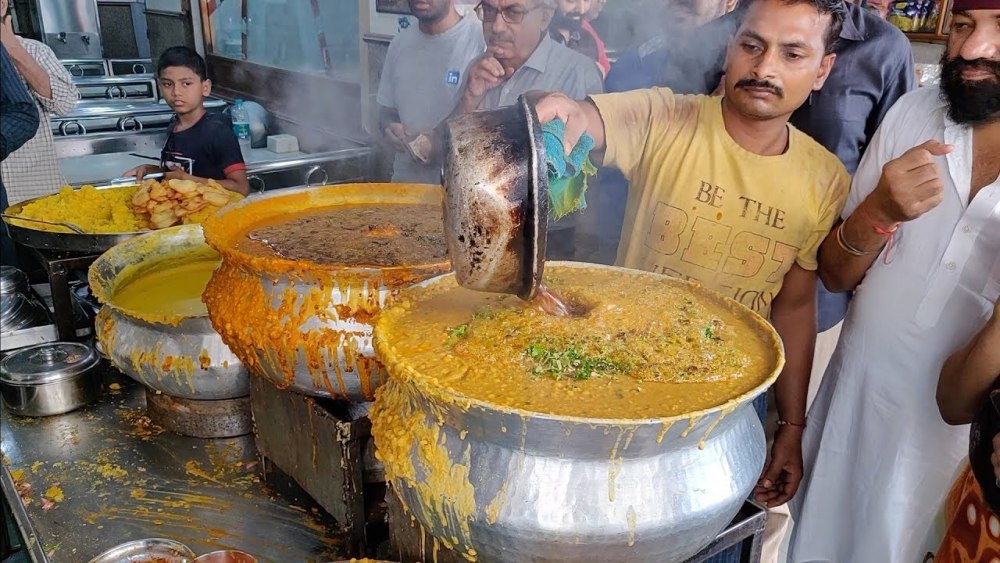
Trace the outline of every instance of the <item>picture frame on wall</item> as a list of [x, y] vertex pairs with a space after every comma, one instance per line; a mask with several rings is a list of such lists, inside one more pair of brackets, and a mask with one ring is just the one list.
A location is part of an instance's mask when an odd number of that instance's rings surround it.
[[376, 0], [376, 12], [383, 13], [411, 15], [411, 12], [407, 0]]

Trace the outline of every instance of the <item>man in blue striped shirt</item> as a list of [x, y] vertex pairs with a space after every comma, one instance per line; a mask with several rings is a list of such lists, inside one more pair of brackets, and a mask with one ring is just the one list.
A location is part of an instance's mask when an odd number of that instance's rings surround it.
[[[0, 162], [34, 136], [39, 126], [39, 117], [37, 109], [29, 93], [17, 73], [5, 48], [0, 45]], [[16, 265], [16, 259], [14, 246], [5, 223], [0, 230], [0, 263], [7, 265]], [[7, 192], [0, 177], [0, 209], [5, 210], [8, 206]]]

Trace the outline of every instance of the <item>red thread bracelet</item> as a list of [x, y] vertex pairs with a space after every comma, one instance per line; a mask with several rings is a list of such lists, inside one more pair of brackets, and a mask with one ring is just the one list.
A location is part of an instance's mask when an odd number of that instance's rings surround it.
[[874, 221], [871, 215], [862, 205], [859, 209], [864, 218], [872, 228], [874, 232], [888, 238], [883, 259], [883, 263], [888, 265], [890, 261], [890, 255], [893, 248], [895, 235], [901, 223], [896, 223], [890, 228], [884, 227]]

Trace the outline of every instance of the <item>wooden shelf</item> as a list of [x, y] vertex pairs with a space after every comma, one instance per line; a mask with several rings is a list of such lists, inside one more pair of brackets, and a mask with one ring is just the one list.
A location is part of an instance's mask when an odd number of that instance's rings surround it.
[[947, 39], [947, 35], [931, 32], [903, 32], [909, 39], [918, 41], [939, 42], [945, 42]]

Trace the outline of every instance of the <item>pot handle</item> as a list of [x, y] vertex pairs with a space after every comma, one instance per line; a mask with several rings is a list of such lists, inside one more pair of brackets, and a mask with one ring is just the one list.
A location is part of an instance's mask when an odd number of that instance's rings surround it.
[[256, 174], [251, 174], [247, 177], [250, 188], [250, 191], [256, 193], [263, 193], [266, 188], [266, 183], [262, 177]]
[[314, 165], [306, 173], [304, 181], [306, 187], [312, 187], [314, 184], [312, 180], [313, 176], [318, 172], [322, 172], [322, 180], [318, 183], [321, 185], [325, 185], [329, 183], [329, 174], [321, 165]]

